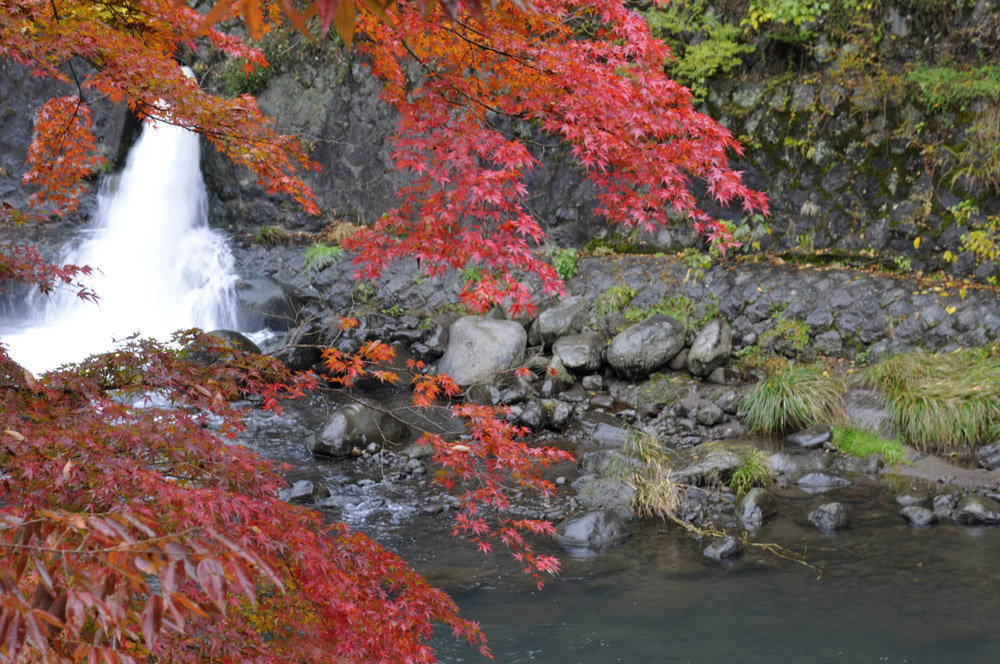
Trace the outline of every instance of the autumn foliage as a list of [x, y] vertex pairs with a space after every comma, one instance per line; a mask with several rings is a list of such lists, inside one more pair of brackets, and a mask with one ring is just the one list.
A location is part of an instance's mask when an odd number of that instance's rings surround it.
[[[723, 128], [691, 107], [689, 92], [662, 74], [669, 51], [620, 0], [537, 0], [528, 11], [519, 2], [391, 2], [224, 0], [206, 6], [208, 17], [175, 0], [12, 0], [0, 3], [0, 55], [66, 85], [67, 94], [47, 102], [38, 113], [24, 181], [34, 194], [29, 210], [0, 201], [0, 228], [72, 210], [86, 181], [99, 171], [88, 101], [98, 97], [125, 104], [139, 117], [189, 126], [233, 161], [249, 169], [270, 194], [296, 199], [307, 213], [319, 211], [300, 174], [314, 167], [299, 140], [279, 134], [251, 97], [222, 98], [204, 91], [178, 68], [173, 56], [183, 47], [208, 44], [251, 67], [268, 65], [260, 52], [218, 26], [239, 18], [258, 36], [285, 20], [316, 37], [332, 27], [351, 40], [384, 84], [384, 97], [399, 113], [393, 160], [412, 175], [396, 209], [350, 240], [363, 277], [374, 277], [393, 259], [416, 256], [430, 274], [477, 264], [484, 276], [463, 295], [479, 311], [500, 302], [517, 312], [532, 307], [525, 278], [534, 275], [549, 295], [563, 288], [552, 268], [531, 250], [545, 236], [528, 209], [524, 175], [539, 164], [520, 135], [543, 132], [561, 137], [598, 192], [597, 213], [629, 229], [688, 222], [724, 249], [734, 243], [727, 225], [704, 214], [690, 188], [697, 181], [718, 201], [766, 212], [766, 199], [743, 184], [726, 159], [741, 148]], [[429, 639], [434, 623], [443, 623], [482, 652], [488, 652], [477, 625], [462, 618], [452, 601], [371, 540], [276, 498], [282, 480], [270, 464], [227, 440], [239, 429], [241, 413], [230, 404], [255, 395], [269, 408], [314, 386], [315, 376], [293, 376], [272, 360], [239, 353], [196, 331], [186, 332], [172, 346], [141, 340], [38, 378], [0, 354], [0, 661], [164, 661], [433, 662]], [[533, 551], [528, 535], [552, 533], [551, 523], [506, 517], [510, 489], [554, 490], [538, 472], [567, 458], [565, 453], [523, 445], [524, 433], [490, 408], [455, 404], [453, 414], [467, 425], [469, 436], [460, 442], [429, 436], [445, 479], [463, 501], [454, 527], [487, 553], [497, 544], [506, 547], [530, 575], [556, 571], [557, 561]], [[12, 282], [77, 289], [82, 297], [95, 296], [77, 282], [85, 266], [50, 266], [31, 248], [0, 241], [0, 287]], [[399, 380], [372, 366], [389, 359], [389, 347], [372, 342], [353, 355], [330, 350], [323, 356], [329, 382], [346, 387], [362, 376]], [[458, 395], [455, 383], [413, 364], [415, 404], [424, 407]]]

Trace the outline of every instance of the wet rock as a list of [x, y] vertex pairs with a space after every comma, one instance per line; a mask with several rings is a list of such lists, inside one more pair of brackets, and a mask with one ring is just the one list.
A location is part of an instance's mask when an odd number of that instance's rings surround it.
[[832, 437], [832, 431], [830, 427], [826, 425], [815, 425], [808, 428], [792, 434], [786, 437], [786, 442], [804, 449], [815, 449], [830, 441]]
[[582, 297], [574, 296], [566, 299], [556, 305], [541, 312], [531, 326], [530, 337], [532, 345], [542, 344], [546, 347], [551, 346], [558, 338], [569, 335], [579, 333], [587, 321], [589, 313], [589, 302]]
[[604, 549], [617, 545], [627, 537], [627, 532], [625, 524], [615, 512], [607, 509], [591, 511], [579, 516], [568, 519], [559, 525], [556, 538], [559, 543], [568, 548], [584, 548], [594, 550]]
[[290, 371], [304, 371], [309, 369], [321, 359], [321, 328], [317, 325], [303, 325], [294, 329], [289, 335], [282, 347], [274, 351], [272, 355], [284, 364]]
[[607, 409], [612, 407], [615, 402], [614, 398], [609, 394], [597, 394], [590, 399], [589, 401], [591, 408], [600, 408]]
[[978, 450], [976, 454], [976, 458], [980, 466], [988, 470], [994, 470], [1000, 467], [1000, 440]]
[[411, 459], [424, 459], [429, 458], [434, 455], [435, 450], [434, 446], [430, 444], [426, 444], [412, 443], [399, 452], [400, 454], [410, 458]]
[[934, 512], [928, 508], [917, 505], [910, 505], [902, 508], [900, 511], [901, 516], [908, 522], [913, 525], [919, 527], [926, 527], [936, 522], [938, 518]]
[[930, 497], [928, 493], [919, 489], [914, 488], [896, 496], [896, 502], [903, 507], [916, 506], [924, 505], [930, 501]]
[[845, 528], [849, 525], [849, 517], [846, 507], [840, 503], [833, 502], [822, 505], [808, 515], [809, 521], [822, 531], [832, 531]]
[[604, 386], [603, 378], [599, 375], [589, 375], [582, 378], [581, 383], [584, 390], [593, 391], [599, 391], [603, 390]]
[[751, 528], [759, 527], [768, 517], [777, 513], [777, 502], [772, 494], [765, 489], [757, 487], [752, 489], [736, 504], [736, 515], [745, 526]]
[[687, 369], [688, 349], [682, 349], [668, 362], [667, 367], [673, 371], [681, 371]]
[[[261, 354], [261, 349], [252, 341], [244, 335], [238, 332], [230, 330], [218, 329], [207, 334], [218, 341], [220, 345], [236, 350], [254, 354]], [[181, 356], [196, 363], [205, 364], [211, 364], [220, 361], [220, 355], [226, 354], [225, 351], [216, 352], [200, 344], [194, 343], [184, 348], [181, 352]]]
[[493, 406], [497, 405], [502, 400], [502, 394], [499, 389], [492, 385], [476, 384], [470, 387], [466, 395], [466, 401], [470, 403], [478, 405]]
[[566, 429], [572, 421], [574, 413], [574, 409], [572, 405], [563, 401], [556, 401], [551, 409], [550, 424], [553, 429], [561, 431]]
[[318, 485], [308, 480], [301, 480], [292, 484], [283, 494], [283, 498], [290, 502], [310, 503], [319, 501], [329, 497], [331, 494], [328, 488], [322, 485]]
[[742, 377], [739, 371], [730, 367], [719, 367], [712, 371], [706, 378], [706, 382], [718, 385], [737, 385], [741, 382]]
[[825, 472], [814, 472], [805, 475], [797, 479], [796, 482], [800, 487], [809, 491], [823, 491], [845, 486], [849, 486], [851, 482], [844, 478]]
[[595, 371], [601, 367], [605, 343], [604, 337], [596, 332], [585, 332], [583, 333], [561, 337], [555, 341], [552, 347], [553, 354], [559, 358], [565, 367], [571, 371]]
[[993, 525], [1000, 524], [1000, 503], [989, 498], [972, 493], [964, 495], [957, 505], [952, 518], [964, 525]]
[[634, 495], [634, 489], [629, 485], [623, 482], [593, 475], [585, 475], [580, 477], [571, 484], [576, 493], [576, 499], [579, 505], [588, 509], [610, 509], [623, 518], [631, 516], [631, 506]]
[[575, 383], [575, 379], [569, 372], [559, 356], [553, 356], [548, 363], [546, 369], [546, 376], [558, 382], [560, 389], [566, 388]]
[[740, 540], [733, 536], [727, 535], [713, 542], [703, 550], [703, 555], [714, 560], [723, 560], [732, 559], [740, 555], [744, 549], [743, 544]]
[[960, 495], [953, 493], [936, 495], [933, 500], [933, 512], [940, 518], [949, 518], [953, 516], [954, 512], [958, 505], [960, 499]]
[[698, 409], [696, 413], [696, 418], [699, 423], [705, 426], [711, 427], [721, 422], [724, 418], [724, 414], [721, 408], [714, 403], [703, 403]]
[[521, 424], [535, 431], [540, 431], [545, 425], [548, 419], [546, 409], [541, 401], [536, 399], [531, 401], [525, 406], [520, 415], [519, 420]]
[[722, 366], [729, 358], [732, 352], [732, 328], [724, 318], [716, 318], [711, 321], [695, 336], [687, 355], [687, 368], [694, 376], [703, 377], [707, 376], [714, 370]]
[[726, 414], [733, 416], [737, 414], [741, 397], [733, 390], [729, 389], [720, 393], [715, 399], [715, 403], [721, 407]]
[[307, 441], [307, 448], [311, 453], [324, 456], [343, 457], [351, 455], [354, 448], [364, 448], [371, 442], [378, 444], [400, 442], [408, 436], [408, 428], [392, 416], [373, 409], [362, 403], [351, 403], [337, 408], [329, 417], [324, 428]]
[[241, 329], [261, 329], [266, 328], [279, 331], [286, 331], [294, 328], [298, 321], [299, 313], [305, 305], [306, 300], [295, 292], [295, 288], [269, 277], [260, 277], [241, 280], [235, 286], [239, 322]]
[[523, 383], [518, 382], [509, 388], [500, 392], [500, 400], [503, 404], [510, 405], [522, 403], [526, 401], [531, 395], [529, 388]]
[[513, 321], [489, 319], [475, 316], [468, 316], [456, 320], [450, 328], [448, 347], [438, 365], [438, 371], [449, 375], [460, 385], [469, 385], [492, 380], [496, 373], [515, 369], [523, 360], [526, 344], [526, 335], [522, 326]]
[[743, 463], [752, 450], [756, 449], [752, 442], [737, 440], [707, 442], [681, 452], [674, 464], [670, 479], [685, 484], [703, 485], [717, 482], [730, 474]]
[[673, 318], [657, 313], [644, 321], [631, 326], [615, 336], [609, 345], [606, 354], [608, 363], [618, 374], [628, 378], [643, 378], [663, 366], [684, 347], [685, 334], [683, 325]]
[[771, 467], [776, 473], [792, 475], [825, 469], [831, 464], [831, 456], [820, 452], [806, 452], [800, 453], [778, 452], [770, 455], [769, 460]]

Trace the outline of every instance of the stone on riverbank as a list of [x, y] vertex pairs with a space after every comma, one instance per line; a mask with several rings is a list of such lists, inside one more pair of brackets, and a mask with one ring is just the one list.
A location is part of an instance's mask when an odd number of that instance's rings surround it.
[[917, 527], [926, 527], [936, 522], [938, 518], [933, 511], [925, 507], [917, 505], [909, 505], [902, 508], [900, 511], [901, 516], [909, 523]]
[[457, 384], [464, 386], [491, 381], [496, 373], [514, 369], [523, 361], [527, 338], [522, 326], [513, 321], [488, 319], [476, 316], [468, 316], [456, 320], [449, 330], [449, 340], [447, 348], [438, 365], [438, 372], [450, 375]]
[[955, 510], [953, 518], [963, 525], [995, 525], [1000, 524], [1000, 503], [989, 498], [973, 493], [969, 493], [962, 497]]
[[994, 470], [1000, 467], [1000, 440], [978, 450], [976, 454], [976, 458], [980, 466], [987, 470]]
[[618, 374], [628, 378], [642, 378], [667, 364], [684, 346], [685, 334], [683, 325], [673, 318], [660, 313], [627, 328], [614, 337], [608, 347], [606, 355], [608, 363]]
[[808, 515], [808, 520], [821, 530], [827, 532], [846, 528], [849, 523], [849, 517], [846, 507], [840, 503], [835, 502], [822, 505]]
[[712, 371], [721, 366], [728, 360], [732, 352], [732, 328], [726, 320], [721, 318], [715, 318], [707, 324], [695, 337], [687, 354], [686, 362], [688, 370], [695, 376], [702, 377], [708, 376]]
[[777, 502], [772, 494], [765, 489], [756, 486], [748, 492], [738, 503], [736, 509], [736, 515], [747, 528], [757, 528], [769, 517], [777, 513]]
[[555, 341], [552, 347], [553, 354], [558, 357], [569, 371], [584, 372], [596, 371], [601, 368], [604, 349], [606, 344], [603, 336], [595, 332], [585, 332], [578, 334], [562, 337]]
[[728, 535], [717, 540], [709, 545], [703, 550], [703, 554], [707, 557], [716, 560], [725, 560], [734, 558], [741, 554], [744, 548], [742, 542], [734, 536]]
[[785, 438], [788, 443], [804, 449], [815, 449], [830, 441], [832, 437], [832, 429], [827, 425], [821, 424], [812, 426], [808, 428], [789, 435]]
[[330, 415], [324, 428], [307, 441], [307, 449], [313, 454], [335, 457], [345, 457], [351, 455], [354, 448], [364, 448], [370, 443], [382, 444], [399, 442], [405, 439], [409, 432], [406, 426], [390, 415], [373, 409], [362, 403], [351, 403], [338, 408]]
[[560, 524], [556, 536], [557, 541], [565, 547], [572, 549], [584, 548], [594, 550], [609, 548], [618, 544], [628, 537], [625, 524], [614, 511], [603, 509], [589, 512], [582, 515], [570, 518]]
[[532, 324], [530, 329], [529, 338], [532, 345], [543, 345], [549, 348], [558, 338], [579, 333], [587, 320], [589, 312], [589, 304], [585, 298], [577, 296], [572, 296], [553, 306], [541, 312]]

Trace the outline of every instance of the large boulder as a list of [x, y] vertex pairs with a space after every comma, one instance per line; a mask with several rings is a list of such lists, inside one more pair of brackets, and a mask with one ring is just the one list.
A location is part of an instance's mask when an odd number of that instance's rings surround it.
[[709, 485], [716, 484], [730, 475], [744, 463], [748, 457], [757, 447], [750, 441], [737, 439], [707, 442], [679, 452], [677, 457], [672, 463], [671, 479], [676, 482], [695, 485]]
[[687, 367], [692, 375], [700, 377], [708, 376], [712, 371], [721, 366], [728, 360], [732, 352], [732, 328], [726, 320], [721, 318], [714, 318], [695, 337], [687, 354]]
[[765, 489], [758, 487], [754, 487], [737, 503], [736, 513], [741, 522], [748, 528], [758, 528], [769, 517], [777, 513], [777, 503], [773, 495]]
[[980, 466], [988, 470], [992, 470], [1000, 468], [1000, 440], [978, 450], [976, 454], [976, 458]]
[[343, 457], [350, 456], [355, 448], [363, 448], [372, 442], [380, 446], [386, 443], [395, 443], [406, 439], [409, 434], [408, 427], [389, 414], [378, 411], [363, 403], [351, 403], [339, 407], [330, 415], [324, 427], [306, 442], [309, 452], [322, 456]]
[[626, 538], [627, 534], [625, 525], [621, 518], [613, 511], [605, 509], [588, 512], [579, 516], [567, 519], [559, 527], [555, 538], [563, 545], [571, 549], [583, 548], [588, 549], [601, 549], [616, 545]]
[[278, 331], [288, 331], [296, 326], [301, 311], [308, 301], [291, 286], [278, 281], [270, 277], [260, 277], [243, 280], [237, 283], [235, 288], [238, 312], [239, 324], [243, 329], [257, 329], [266, 328]]
[[960, 523], [966, 525], [995, 525], [1000, 524], [1000, 503], [989, 498], [971, 493], [961, 498], [953, 514], [953, 518]]
[[490, 319], [476, 316], [466, 316], [455, 321], [449, 330], [448, 346], [438, 365], [438, 371], [449, 375], [460, 385], [466, 386], [490, 381], [496, 373], [514, 369], [523, 361], [527, 338], [523, 327], [514, 321]]
[[580, 332], [582, 328], [587, 322], [589, 311], [589, 304], [583, 297], [573, 296], [541, 312], [532, 324], [530, 332], [530, 340], [533, 345], [551, 346], [558, 338]]
[[553, 344], [552, 349], [554, 355], [559, 357], [565, 367], [571, 371], [581, 372], [598, 370], [601, 366], [605, 343], [604, 337], [600, 334], [595, 332], [584, 332], [584, 333], [562, 337]]
[[608, 363], [618, 374], [628, 378], [641, 378], [647, 376], [665, 365], [684, 347], [685, 337], [684, 326], [674, 318], [661, 314], [657, 314], [627, 328], [615, 336], [609, 344], [606, 355]]

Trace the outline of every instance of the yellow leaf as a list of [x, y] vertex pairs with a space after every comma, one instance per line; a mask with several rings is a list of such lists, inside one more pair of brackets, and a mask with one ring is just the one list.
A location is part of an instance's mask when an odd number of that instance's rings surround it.
[[17, 431], [9, 429], [5, 429], [4, 433], [19, 442], [24, 442], [26, 439], [22, 434]]
[[964, 300], [967, 294], [967, 292], [965, 288], [960, 288], [959, 290], [960, 300]]
[[913, 243], [915, 249], [919, 249], [920, 241], [921, 243], [921, 237], [916, 237]]
[[951, 306], [946, 308], [946, 313], [947, 311], [948, 315], [953, 315], [957, 309], [955, 306]]
[[73, 465], [74, 465], [72, 460], [68, 460], [62, 469], [62, 476], [67, 479], [69, 478]]
[[920, 312], [916, 312], [914, 315], [915, 320], [916, 319], [919, 319], [920, 315]]

